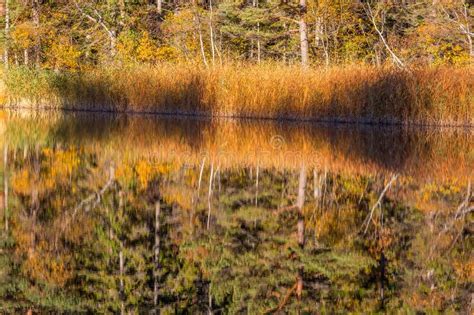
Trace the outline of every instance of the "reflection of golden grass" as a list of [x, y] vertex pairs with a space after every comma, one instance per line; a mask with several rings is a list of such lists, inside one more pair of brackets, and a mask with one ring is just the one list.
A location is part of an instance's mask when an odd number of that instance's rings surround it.
[[[474, 142], [471, 134], [453, 132], [429, 134], [425, 132], [410, 135], [403, 139], [399, 139], [397, 134], [373, 138], [369, 132], [381, 132], [366, 130], [364, 135], [347, 129], [332, 132], [327, 129], [302, 128], [295, 126], [289, 129], [271, 124], [260, 125], [235, 123], [225, 124], [211, 124], [200, 143], [191, 143], [184, 141], [183, 134], [176, 137], [160, 137], [158, 133], [153, 133], [153, 139], [144, 139], [140, 142], [134, 141], [130, 143], [122, 138], [112, 146], [121, 145], [129, 152], [133, 152], [133, 148], [138, 148], [138, 153], [148, 152], [149, 156], [164, 160], [173, 160], [183, 164], [191, 164], [196, 165], [202, 162], [203, 156], [207, 156], [207, 164], [211, 161], [225, 168], [242, 167], [284, 168], [295, 169], [300, 167], [302, 163], [320, 169], [326, 168], [333, 171], [352, 173], [400, 172], [406, 175], [427, 179], [446, 179], [451, 178], [466, 179], [471, 177], [474, 164]], [[275, 148], [272, 142], [273, 135], [278, 135], [285, 141], [282, 147]]]
[[[7, 90], [13, 105], [27, 102], [54, 107], [122, 111], [181, 113], [279, 118], [337, 120], [350, 120], [380, 122], [474, 124], [474, 103], [473, 99], [474, 81], [474, 67], [455, 68], [449, 67], [413, 69], [409, 72], [390, 68], [379, 68], [363, 65], [312, 69], [304, 72], [298, 67], [283, 66], [278, 64], [252, 65], [229, 65], [208, 69], [187, 65], [164, 64], [154, 67], [135, 66], [129, 68], [94, 70], [80, 74], [48, 74], [22, 70], [11, 71], [6, 77]], [[29, 88], [33, 83], [35, 88]]]
[[[78, 144], [103, 156], [106, 155], [111, 158], [146, 159], [159, 163], [168, 162], [184, 165], [198, 166], [206, 156], [206, 165], [212, 162], [223, 168], [252, 167], [298, 169], [303, 162], [308, 166], [348, 173], [400, 172], [405, 175], [427, 180], [457, 178], [462, 181], [472, 177], [474, 166], [474, 139], [472, 130], [451, 129], [442, 131], [389, 128], [364, 128], [328, 126], [317, 126], [308, 124], [238, 121], [232, 120], [222, 121], [175, 119], [158, 119], [151, 117], [136, 116], [80, 115], [65, 116], [51, 113], [46, 118], [34, 119], [17, 118], [13, 114], [9, 120], [7, 135], [15, 134], [14, 129], [28, 128], [27, 138], [42, 134], [40, 141], [45, 142], [49, 138], [61, 143]], [[23, 142], [25, 137], [21, 137], [9, 141]], [[35, 126], [44, 131], [33, 131]], [[29, 143], [35, 142], [27, 139]]]

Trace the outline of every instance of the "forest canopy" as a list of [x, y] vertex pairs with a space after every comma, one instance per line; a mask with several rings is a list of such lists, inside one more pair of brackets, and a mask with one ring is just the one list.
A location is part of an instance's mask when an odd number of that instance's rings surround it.
[[473, 60], [473, 1], [455, 0], [356, 1], [352, 0], [196, 0], [192, 1], [172, 0], [0, 0], [2, 32], [1, 42], [4, 63], [33, 66], [57, 70], [75, 70], [115, 62], [124, 63], [195, 62], [209, 65], [231, 60], [259, 62], [272, 60], [290, 64], [299, 62], [324, 65], [360, 62], [377, 65], [392, 63], [398, 66], [410, 64], [467, 64]]

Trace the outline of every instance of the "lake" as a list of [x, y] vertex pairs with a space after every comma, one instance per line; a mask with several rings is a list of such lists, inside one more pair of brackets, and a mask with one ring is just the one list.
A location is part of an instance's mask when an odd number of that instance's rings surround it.
[[93, 114], [89, 113], [2, 111], [0, 115], [1, 179], [0, 236], [0, 311], [6, 313], [144, 313], [179, 314], [344, 313], [471, 313], [474, 301], [473, 212], [474, 129], [298, 123], [294, 122], [192, 118], [165, 116]]

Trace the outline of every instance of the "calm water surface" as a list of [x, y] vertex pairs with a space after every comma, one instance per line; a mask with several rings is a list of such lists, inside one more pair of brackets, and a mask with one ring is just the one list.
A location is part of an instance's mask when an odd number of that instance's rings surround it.
[[473, 210], [474, 131], [464, 129], [443, 130], [320, 125], [247, 121], [232, 121], [57, 113], [0, 112], [1, 182], [0, 231], [0, 313], [76, 313], [245, 314], [421, 313], [472, 314], [474, 305]]

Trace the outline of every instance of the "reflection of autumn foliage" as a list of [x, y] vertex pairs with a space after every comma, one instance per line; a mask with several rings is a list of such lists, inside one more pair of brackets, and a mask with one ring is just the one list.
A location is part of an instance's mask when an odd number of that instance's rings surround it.
[[[11, 244], [4, 249], [14, 267], [9, 273], [17, 282], [26, 281], [30, 289], [14, 284], [17, 300], [29, 295], [38, 310], [118, 312], [122, 304], [130, 312], [151, 308], [153, 257], [155, 243], [156, 201], [160, 201], [159, 297], [162, 308], [200, 312], [205, 310], [210, 293], [215, 309], [238, 310], [249, 306], [256, 313], [281, 306], [282, 311], [291, 312], [301, 307], [308, 312], [316, 310], [358, 312], [380, 309], [380, 279], [385, 279], [385, 302], [388, 310], [441, 311], [466, 309], [469, 283], [472, 276], [468, 217], [455, 216], [458, 206], [467, 197], [465, 179], [453, 176], [460, 170], [453, 169], [451, 174], [423, 178], [410, 171], [418, 165], [412, 155], [421, 153], [428, 157], [426, 168], [451, 166], [462, 153], [451, 151], [452, 161], [440, 161], [434, 152], [467, 147], [448, 137], [440, 143], [428, 142], [426, 149], [407, 147], [408, 160], [384, 165], [376, 152], [362, 152], [350, 147], [350, 139], [331, 142], [317, 131], [272, 129], [278, 126], [245, 128], [239, 125], [205, 127], [201, 140], [191, 143], [184, 141], [186, 133], [179, 127], [165, 138], [162, 128], [139, 123], [144, 139], [138, 143], [138, 129], [125, 124], [126, 136], [94, 139], [85, 144], [64, 142], [60, 145], [9, 146], [11, 189]], [[296, 229], [299, 214], [293, 206], [297, 196], [299, 170], [272, 150], [273, 155], [250, 156], [248, 152], [255, 146], [266, 147], [264, 130], [284, 135], [286, 148], [292, 150], [302, 146], [300, 161], [311, 161], [311, 154], [318, 154], [317, 163], [308, 163], [308, 174], [305, 204], [303, 208], [307, 245], [303, 248], [298, 247]], [[382, 198], [365, 233], [364, 222], [390, 177], [386, 173], [394, 167], [402, 173]], [[303, 291], [300, 303], [291, 290], [302, 266]], [[225, 147], [233, 159], [219, 159], [218, 151]], [[384, 278], [380, 275], [382, 254], [386, 262]], [[51, 298], [51, 304], [41, 304], [39, 296]], [[133, 144], [136, 151], [126, 153], [115, 148], [130, 148]], [[153, 127], [149, 133], [158, 143], [153, 142], [142, 130]], [[70, 296], [72, 300], [54, 300], [53, 296]], [[235, 132], [244, 132], [245, 138], [232, 137]], [[205, 159], [199, 151], [210, 147]], [[255, 188], [258, 162], [258, 190]], [[201, 177], [200, 193], [196, 192]], [[124, 258], [121, 272], [120, 257]], [[210, 229], [206, 228], [209, 215]], [[429, 171], [419, 169], [422, 175]]]

